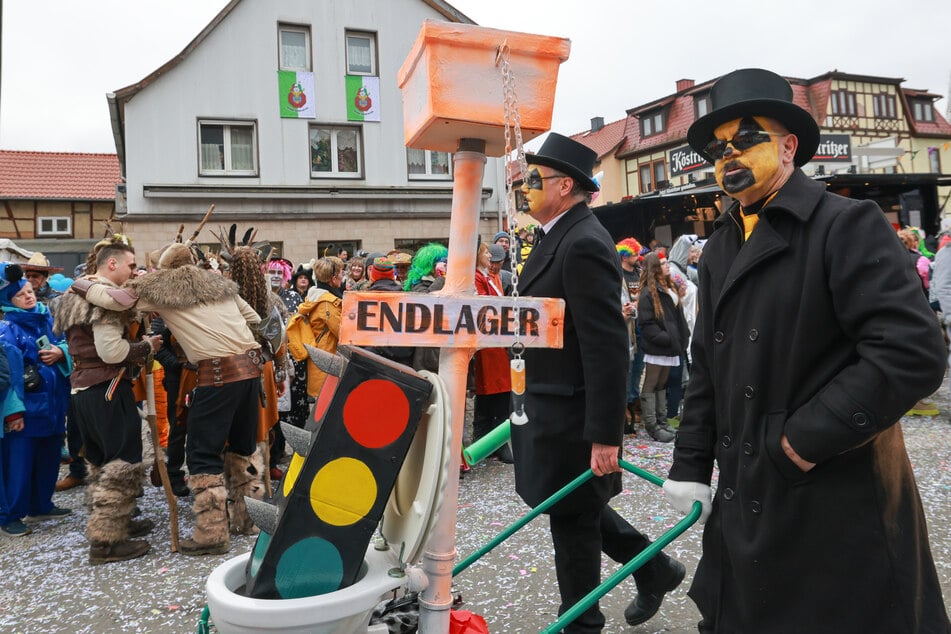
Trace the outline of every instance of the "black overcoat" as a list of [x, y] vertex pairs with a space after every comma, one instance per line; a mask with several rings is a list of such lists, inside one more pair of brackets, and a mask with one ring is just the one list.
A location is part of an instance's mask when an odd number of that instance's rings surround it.
[[[534, 507], [590, 467], [592, 442], [620, 446], [622, 440], [629, 354], [628, 336], [620, 305], [621, 275], [618, 257], [610, 236], [586, 205], [579, 203], [567, 212], [532, 251], [519, 278], [518, 293], [531, 296], [562, 298], [567, 302], [563, 330], [564, 347], [560, 349], [526, 349], [526, 412], [530, 421], [522, 426], [511, 426], [517, 491], [526, 503]], [[550, 510], [554, 513], [572, 514], [601, 507], [621, 489], [620, 473], [592, 479]]]
[[[942, 335], [899, 241], [877, 204], [837, 197], [798, 170], [764, 210], [749, 240], [744, 244], [736, 208], [720, 217], [701, 257], [700, 312], [692, 346], [693, 361], [670, 479], [709, 483], [715, 459], [719, 468], [719, 483], [703, 539], [703, 553], [690, 594], [717, 632], [822, 633], [866, 632], [911, 633], [950, 631], [930, 550], [921, 503], [898, 420], [920, 398], [932, 393], [941, 384], [946, 362]], [[779, 443], [783, 432], [799, 455], [818, 465], [805, 474], [786, 457]]]

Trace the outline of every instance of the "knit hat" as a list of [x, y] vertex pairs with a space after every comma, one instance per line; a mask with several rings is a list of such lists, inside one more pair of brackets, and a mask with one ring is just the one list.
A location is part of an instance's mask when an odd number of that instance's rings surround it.
[[371, 283], [383, 279], [395, 279], [394, 268], [394, 264], [384, 257], [379, 257], [374, 259], [372, 263], [368, 268], [368, 276], [371, 282]]
[[496, 244], [491, 244], [489, 247], [490, 262], [495, 262], [495, 263], [504, 261], [506, 255], [505, 251], [501, 246]]
[[511, 238], [507, 232], [503, 231], [500, 231], [494, 235], [492, 242], [495, 243], [501, 238], [503, 237], [507, 238]]
[[27, 283], [23, 270], [19, 264], [11, 262], [0, 262], [0, 307], [13, 307], [12, 299]]

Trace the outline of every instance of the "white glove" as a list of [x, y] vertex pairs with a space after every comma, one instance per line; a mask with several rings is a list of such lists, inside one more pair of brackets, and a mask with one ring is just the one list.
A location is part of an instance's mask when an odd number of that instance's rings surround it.
[[668, 479], [663, 483], [663, 491], [670, 505], [682, 513], [687, 514], [691, 512], [695, 501], [701, 502], [702, 510], [699, 520], [699, 524], [704, 524], [712, 511], [712, 491], [710, 485], [694, 482], [681, 482]]

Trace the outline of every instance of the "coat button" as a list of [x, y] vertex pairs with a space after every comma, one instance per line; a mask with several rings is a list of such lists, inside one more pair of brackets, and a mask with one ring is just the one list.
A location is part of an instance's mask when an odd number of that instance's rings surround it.
[[752, 443], [747, 442], [743, 444], [743, 453], [748, 456], [752, 456], [754, 452]]
[[728, 487], [723, 490], [722, 496], [724, 500], [729, 501], [733, 499], [734, 495], [734, 491], [733, 489]]
[[852, 415], [852, 420], [853, 424], [857, 427], [866, 427], [869, 423], [868, 418], [863, 412], [859, 412]]
[[747, 399], [752, 399], [755, 395], [755, 391], [753, 387], [751, 386], [746, 386], [744, 389], [744, 394]]
[[713, 336], [716, 343], [721, 343], [725, 340], [725, 336], [723, 332], [718, 330], [719, 331], [715, 331]]
[[732, 442], [732, 438], [728, 435], [724, 435], [722, 439], [721, 443], [724, 448], [728, 448], [731, 446]]
[[759, 331], [755, 328], [750, 330], [748, 335], [750, 341], [754, 341], [755, 342], [759, 337]]
[[762, 512], [762, 507], [760, 502], [754, 499], [751, 503], [751, 509], [754, 514], [758, 514]]

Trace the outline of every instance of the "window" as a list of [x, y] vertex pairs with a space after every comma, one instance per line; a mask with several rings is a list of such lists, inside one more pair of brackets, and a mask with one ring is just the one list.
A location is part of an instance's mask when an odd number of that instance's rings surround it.
[[300, 26], [279, 25], [279, 70], [286, 70], [309, 71], [311, 67], [310, 42], [309, 28]]
[[203, 176], [228, 175], [252, 176], [257, 174], [256, 158], [257, 154], [256, 141], [256, 128], [254, 123], [239, 122], [199, 121], [200, 165], [199, 174]]
[[915, 121], [926, 122], [934, 122], [933, 106], [932, 102], [919, 100], [912, 101], [913, 115]]
[[709, 94], [694, 96], [695, 111], [696, 119], [704, 116], [710, 112], [711, 108], [710, 98]]
[[643, 138], [664, 132], [664, 116], [662, 111], [658, 111], [654, 113], [645, 115], [641, 115], [642, 133]]
[[939, 149], [936, 147], [928, 147], [929, 168], [932, 173], [940, 174], [941, 172]]
[[408, 176], [410, 180], [423, 180], [427, 179], [438, 180], [451, 180], [452, 176], [451, 169], [451, 157], [449, 153], [426, 150], [407, 148], [407, 158]]
[[71, 218], [66, 215], [61, 217], [37, 217], [36, 236], [72, 236]]
[[666, 166], [664, 161], [658, 161], [653, 163], [654, 189], [660, 189], [662, 185], [667, 183], [666, 174]]
[[887, 93], [881, 93], [873, 96], [874, 116], [878, 118], [896, 119], [896, 103], [895, 96]]
[[649, 163], [644, 163], [640, 165], [638, 169], [639, 176], [640, 194], [648, 193], [657, 189], [667, 184], [666, 173], [666, 165], [664, 160], [659, 160]]
[[831, 106], [832, 114], [837, 115], [846, 115], [853, 116], [857, 115], [855, 93], [844, 90], [838, 90], [831, 93]]
[[323, 127], [311, 126], [310, 131], [310, 149], [311, 177], [327, 177], [358, 178], [362, 177], [362, 142], [360, 129], [356, 127]]
[[649, 164], [644, 164], [639, 167], [639, 175], [640, 193], [644, 194], [652, 191], [651, 182], [651, 168]]
[[376, 75], [376, 37], [373, 33], [347, 32], [346, 37], [346, 52], [347, 74], [352, 75]]

